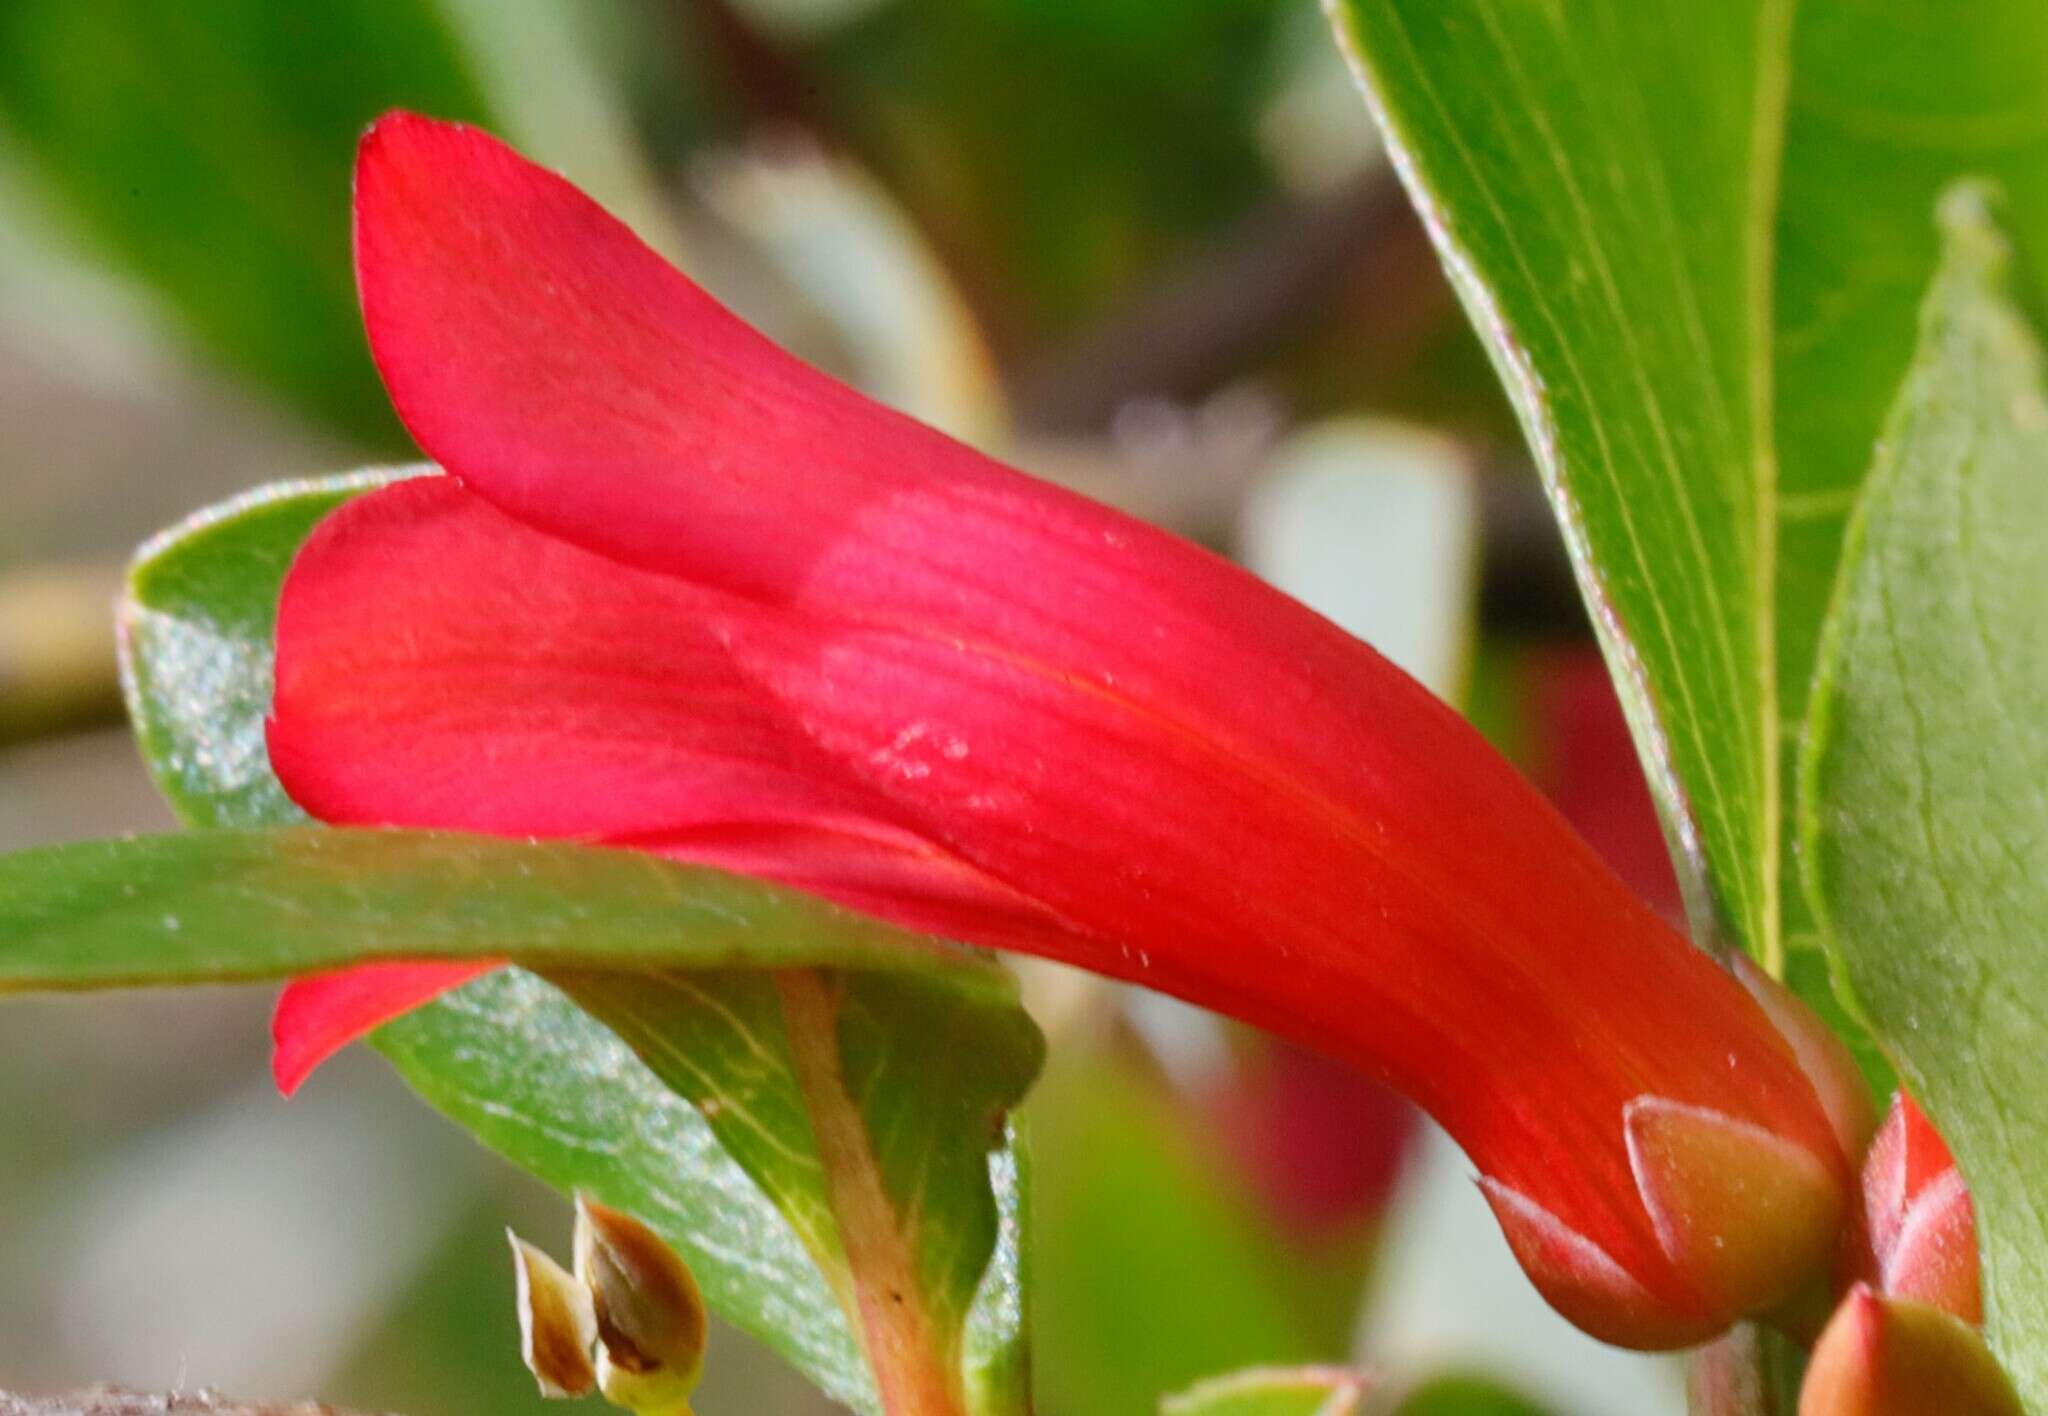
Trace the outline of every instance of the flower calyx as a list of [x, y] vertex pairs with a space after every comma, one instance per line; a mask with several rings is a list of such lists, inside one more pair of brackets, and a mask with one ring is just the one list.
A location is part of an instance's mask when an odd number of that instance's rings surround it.
[[707, 1337], [707, 1310], [693, 1277], [679, 1256], [646, 1223], [578, 1193], [574, 1251], [575, 1272], [592, 1294], [598, 1327], [598, 1373], [601, 1388], [612, 1403], [647, 1416], [670, 1416], [688, 1411], [687, 1397], [700, 1376]]
[[1634, 1183], [1670, 1270], [1650, 1278], [1632, 1273], [1601, 1245], [1501, 1181], [1482, 1177], [1480, 1184], [1518, 1259], [1547, 1300], [1577, 1326], [1609, 1343], [1641, 1349], [1666, 1349], [1703, 1342], [1743, 1316], [1767, 1311], [1826, 1271], [1847, 1206], [1843, 1183], [1826, 1158], [1753, 1124], [1701, 1106], [1643, 1095], [1624, 1107], [1622, 1124]]
[[1801, 998], [1747, 955], [1738, 953], [1730, 960], [1730, 971], [1755, 1000], [1792, 1050], [1800, 1068], [1810, 1081], [1845, 1158], [1863, 1155], [1878, 1125], [1867, 1084], [1846, 1043]]
[[1638, 1189], [1666, 1255], [1718, 1316], [1757, 1313], [1774, 1306], [1827, 1267], [1848, 1201], [1838, 1175], [1814, 1153], [1756, 1126], [1710, 1109], [1644, 1096], [1626, 1107], [1623, 1126]]

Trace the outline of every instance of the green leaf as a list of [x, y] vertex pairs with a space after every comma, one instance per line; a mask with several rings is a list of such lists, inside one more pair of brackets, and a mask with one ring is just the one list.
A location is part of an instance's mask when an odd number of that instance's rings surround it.
[[2048, 251], [2048, 9], [2031, 0], [1970, 0], [1933, 9], [1915, 0], [1806, 0], [1796, 11], [1777, 238], [1775, 373], [1780, 494], [1778, 573], [1780, 690], [1787, 723], [1800, 722], [1849, 507], [1870, 465], [1870, 451], [1914, 351], [1918, 310], [1938, 259], [1936, 232], [1927, 218], [1940, 192], [1961, 176], [1980, 175], [2000, 180], [2009, 198], [2007, 215], [2023, 242]]
[[1777, 717], [1768, 602], [1772, 475], [1770, 435], [1770, 227], [1790, 9], [1780, 0], [1673, 5], [1597, 0], [1572, 5], [1486, 0], [1341, 0], [1336, 9], [1359, 72], [1452, 276], [1508, 387], [1552, 496], [1675, 848], [1696, 929], [1704, 939], [1739, 940], [1774, 962], [1778, 956]]
[[2035, 1410], [2048, 1403], [2048, 1188], [2041, 1179], [2048, 1129], [2040, 1060], [2048, 1044], [2048, 966], [2039, 944], [2048, 913], [2048, 743], [2041, 726], [2048, 687], [2048, 372], [2038, 334], [2019, 305], [2012, 253], [1975, 186], [1956, 189], [1942, 204], [1945, 258], [1922, 312], [1919, 348], [1893, 409], [1851, 527], [1822, 652], [1802, 769], [1801, 827], [1812, 900], [1853, 997], [1950, 1143], [1973, 1190], [1984, 1259], [1987, 1335]]
[[532, 966], [639, 969], [689, 967], [933, 969], [960, 983], [966, 995], [1007, 998], [1014, 988], [1002, 967], [962, 947], [909, 934], [802, 894], [720, 871], [683, 866], [631, 852], [440, 833], [307, 827], [251, 831], [223, 830], [48, 846], [0, 856], [0, 991], [229, 982], [289, 976], [378, 960], [508, 958]]
[[1810, 0], [1745, 0], [1701, 6], [1506, 4], [1499, 0], [1342, 0], [1360, 68], [1450, 267], [1517, 403], [1558, 508], [1686, 875], [1696, 928], [1730, 933], [1773, 967], [1816, 942], [1794, 891], [1782, 800], [1845, 515], [1911, 346], [1914, 310], [1935, 259], [1925, 214], [1942, 185], [1985, 169], [2012, 183], [2023, 232], [2048, 236], [2048, 12], [2024, 0], [1979, 0], [1935, 14], [1912, 0]]
[[[506, 968], [383, 1027], [372, 1042], [426, 1100], [503, 1155], [563, 1192], [581, 1189], [645, 1219], [685, 1256], [713, 1309], [781, 1354], [832, 1396], [864, 1412], [880, 1412], [872, 1378], [840, 1297], [791, 1218], [789, 1204], [759, 1183], [685, 1094], [672, 1089], [619, 1037], [546, 981], [522, 970]], [[987, 1263], [964, 1336], [963, 1362], [972, 1411], [1005, 1414], [1023, 1409], [1022, 1184], [1015, 1150], [1003, 1150], [989, 1164], [997, 1218], [995, 1254]], [[698, 1066], [733, 1076], [732, 1058], [699, 1053]], [[773, 1079], [755, 1079], [756, 1090], [774, 1091]]]
[[[1826, 0], [1797, 6], [1778, 219], [1774, 354], [1778, 496], [1775, 584], [1779, 714], [1786, 727], [1788, 794], [1795, 747], [1850, 506], [1869, 466], [1870, 450], [1914, 350], [1917, 311], [1937, 261], [1936, 232], [1927, 217], [1942, 189], [1968, 173], [1997, 177], [2012, 197], [2009, 213], [2022, 239], [2048, 250], [2048, 10], [2030, 0], [1973, 0], [1934, 11], [1914, 0]], [[1880, 1095], [1891, 1089], [1889, 1072], [1830, 996], [1816, 935], [1800, 891], [1787, 890], [1783, 901], [1790, 982], [1849, 1037]], [[1788, 831], [1782, 878], [1797, 878]]]
[[[41, 975], [133, 979], [132, 969], [222, 971], [225, 941], [236, 942], [243, 974], [306, 966], [311, 957], [515, 955], [547, 967], [584, 1007], [533, 973], [503, 969], [382, 1028], [374, 1042], [423, 1096], [496, 1149], [562, 1190], [581, 1188], [649, 1220], [688, 1258], [714, 1308], [789, 1358], [836, 1398], [870, 1413], [880, 1405], [854, 1321], [868, 1267], [845, 1259], [843, 1167], [821, 1163], [816, 1137], [821, 1092], [793, 1069], [792, 1037], [833, 1070], [860, 1146], [855, 1169], [873, 1188], [943, 1358], [959, 1372], [974, 1413], [1021, 1411], [1025, 1392], [1019, 1168], [1002, 1120], [1035, 1075], [1043, 1048], [1006, 972], [969, 951], [903, 934], [790, 891], [624, 852], [433, 834], [310, 829], [216, 830], [150, 842], [103, 844], [19, 866], [20, 892], [0, 884], [1, 909], [44, 923]], [[427, 469], [414, 468], [275, 486], [197, 516], [144, 549], [122, 611], [125, 676], [145, 756], [185, 820], [214, 828], [305, 822], [271, 774], [263, 747], [278, 586], [297, 547], [318, 519], [353, 494]], [[825, 1029], [791, 1027], [783, 998], [790, 979], [820, 981], [830, 1005]], [[725, 947], [700, 949], [690, 974], [665, 969], [692, 928], [729, 934]], [[762, 971], [844, 963], [868, 972], [825, 975]], [[168, 900], [197, 877], [198, 896]]]
[[661, 1081], [619, 1038], [544, 980], [521, 969], [496, 971], [379, 1029], [372, 1043], [424, 1099], [491, 1148], [564, 1193], [582, 1189], [645, 1220], [685, 1257], [712, 1309], [778, 1352], [833, 1397], [869, 1414], [880, 1411], [858, 1340], [836, 1295], [781, 1210], [728, 1152], [697, 1109]]
[[1207, 1381], [1159, 1403], [1160, 1416], [1354, 1416], [1371, 1386], [1360, 1374], [1332, 1368], [1305, 1367], [1301, 1368], [1256, 1368]]
[[308, 823], [311, 819], [286, 797], [269, 764], [263, 729], [272, 691], [271, 661], [279, 588], [299, 545], [321, 518], [351, 497], [403, 478], [434, 473], [432, 466], [417, 465], [267, 486], [198, 513], [153, 539], [138, 552], [118, 611], [123, 684], [144, 760], [180, 819], [200, 827], [245, 827]]

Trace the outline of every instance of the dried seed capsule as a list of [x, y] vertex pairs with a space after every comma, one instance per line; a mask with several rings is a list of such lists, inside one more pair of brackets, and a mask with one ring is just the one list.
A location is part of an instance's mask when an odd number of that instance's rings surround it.
[[594, 1305], [598, 1347], [597, 1382], [610, 1402], [646, 1416], [677, 1416], [688, 1411], [688, 1398], [701, 1373], [707, 1335], [707, 1311], [695, 1281], [680, 1257], [646, 1223], [578, 1194], [574, 1266]]
[[595, 1388], [599, 1378], [590, 1353], [597, 1337], [597, 1322], [589, 1290], [548, 1255], [507, 1230], [515, 1259], [522, 1359], [538, 1381], [544, 1397], [573, 1397], [585, 1395]]

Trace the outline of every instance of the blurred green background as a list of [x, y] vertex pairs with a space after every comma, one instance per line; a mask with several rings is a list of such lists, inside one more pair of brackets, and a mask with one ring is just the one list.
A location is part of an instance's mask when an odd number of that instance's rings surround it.
[[[1314, 0], [219, 0], [0, 0], [0, 847], [170, 826], [120, 728], [108, 605], [134, 545], [191, 509], [262, 482], [415, 456], [384, 401], [358, 327], [347, 253], [349, 162], [363, 124], [392, 105], [485, 124], [594, 193], [722, 298], [813, 361], [995, 453], [1229, 551], [1374, 642], [1481, 721], [1644, 891], [1671, 903], [1654, 821], [1513, 423], [1375, 139]], [[561, 1248], [567, 1208], [436, 1120], [370, 1055], [347, 1055], [287, 1106], [266, 1082], [266, 992], [8, 1000], [0, 1033], [0, 1387], [51, 1388], [95, 1380], [323, 1399], [412, 1415], [541, 1409], [517, 1356], [504, 1225]], [[1198, 1378], [1257, 1362], [1359, 1361], [1385, 1376], [1377, 1410], [1637, 1414], [1681, 1409], [1671, 1364], [1599, 1350], [1546, 1312], [1514, 1270], [1456, 1151], [1397, 1102], [1342, 1072], [1171, 1004], [1040, 968], [1027, 981], [1055, 1059], [1025, 1118], [1036, 1162], [1036, 1368], [1043, 1416], [1136, 1413]], [[707, 1416], [824, 1410], [793, 1375], [721, 1332], [698, 1409]]]

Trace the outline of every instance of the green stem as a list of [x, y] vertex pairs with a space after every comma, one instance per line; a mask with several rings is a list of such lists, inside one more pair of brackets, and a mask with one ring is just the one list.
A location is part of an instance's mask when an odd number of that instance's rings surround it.
[[794, 1069], [806, 1106], [852, 1286], [850, 1309], [888, 1416], [966, 1416], [956, 1364], [947, 1360], [948, 1347], [924, 1302], [913, 1249], [883, 1186], [862, 1114], [844, 1085], [838, 1029], [840, 1002], [836, 984], [820, 972], [791, 970], [775, 975]]

